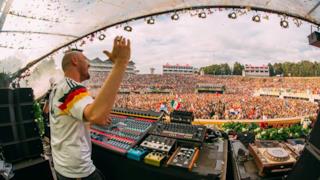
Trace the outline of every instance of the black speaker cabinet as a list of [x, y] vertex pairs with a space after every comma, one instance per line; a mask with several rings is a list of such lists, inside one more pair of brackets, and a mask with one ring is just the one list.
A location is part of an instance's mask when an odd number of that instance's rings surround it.
[[[9, 180], [53, 180], [53, 178], [49, 162], [48, 160], [44, 160], [39, 158], [37, 159], [35, 159], [21, 162], [14, 164], [13, 165], [13, 169], [14, 177], [11, 179]], [[0, 180], [4, 180], [5, 179], [1, 176], [0, 175]]]
[[21, 141], [6, 143], [2, 144], [3, 155], [4, 155], [6, 162], [13, 163], [18, 162], [23, 160], [32, 158], [36, 157], [40, 157], [41, 153], [43, 152], [43, 148], [42, 143], [40, 138], [30, 138], [32, 139], [28, 139]]
[[11, 123], [14, 123], [15, 121], [15, 115], [14, 108], [14, 104], [6, 104], [2, 105], [1, 103], [0, 108], [0, 125]]
[[16, 104], [15, 107], [15, 113], [16, 121], [20, 123], [24, 122], [28, 121], [26, 122], [34, 120], [34, 114], [33, 103], [25, 103], [23, 104]]
[[40, 138], [39, 132], [37, 124], [33, 121], [26, 123], [22, 123], [18, 125], [18, 128], [19, 140], [21, 140], [33, 138]]
[[293, 170], [288, 176], [288, 180], [319, 180], [320, 176], [320, 154], [319, 149], [315, 148], [313, 145], [307, 144], [302, 153], [302, 154], [293, 168]]
[[8, 104], [13, 104], [13, 90], [8, 88], [0, 88], [0, 103], [1, 105]]
[[12, 125], [9, 125], [5, 126], [0, 126], [0, 144], [12, 142], [18, 139], [17, 134], [18, 134], [18, 130], [13, 126]]
[[16, 88], [18, 89], [14, 89], [14, 100], [16, 104], [27, 103], [32, 103], [34, 99], [33, 91], [32, 88]]

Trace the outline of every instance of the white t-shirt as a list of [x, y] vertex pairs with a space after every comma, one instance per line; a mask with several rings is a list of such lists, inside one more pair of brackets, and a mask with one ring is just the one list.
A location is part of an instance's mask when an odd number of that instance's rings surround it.
[[95, 171], [95, 167], [91, 159], [92, 146], [89, 132], [85, 126], [85, 122], [83, 115], [84, 108], [94, 100], [92, 98], [88, 93], [86, 88], [80, 83], [65, 77], [54, 87], [50, 95], [50, 101], [49, 105], [50, 115], [51, 139], [51, 143], [54, 167], [57, 172], [62, 175], [69, 178], [82, 178], [88, 176]]

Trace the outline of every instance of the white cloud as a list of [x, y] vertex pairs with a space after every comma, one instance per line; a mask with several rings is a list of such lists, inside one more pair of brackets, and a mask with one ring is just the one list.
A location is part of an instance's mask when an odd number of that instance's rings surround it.
[[205, 19], [200, 19], [196, 16], [191, 18], [188, 14], [181, 15], [179, 21], [172, 21], [169, 15], [157, 16], [155, 25], [148, 25], [142, 20], [129, 23], [133, 28], [132, 32], [123, 31], [123, 27], [117, 29], [113, 27], [106, 32], [107, 38], [103, 41], [94, 40], [94, 42], [88, 42], [86, 46], [85, 51], [89, 58], [99, 57], [103, 59], [107, 58], [102, 53], [102, 49], [111, 49], [112, 39], [117, 35], [123, 35], [131, 39], [132, 43], [132, 58], [136, 63], [137, 68], [143, 73], [148, 73], [151, 67], [156, 67], [156, 73], [161, 73], [162, 65], [167, 63], [174, 64], [190, 64], [197, 67], [208, 65], [215, 63], [227, 63], [232, 64], [236, 61], [246, 64], [254, 64], [258, 65], [277, 62], [281, 62], [286, 60], [297, 61], [307, 59], [315, 61], [319, 60], [320, 52], [317, 48], [310, 46], [306, 37], [310, 34], [310, 26], [307, 22], [298, 28], [291, 20], [289, 29], [283, 29], [279, 24], [280, 18], [276, 15], [269, 15], [269, 20], [262, 19], [262, 22], [256, 23], [251, 20], [252, 14], [243, 15], [235, 20], [229, 19], [226, 12], [216, 12]]

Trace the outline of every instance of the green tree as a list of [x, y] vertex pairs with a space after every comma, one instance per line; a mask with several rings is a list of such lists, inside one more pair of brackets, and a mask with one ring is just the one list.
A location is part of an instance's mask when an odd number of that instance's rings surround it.
[[275, 75], [279, 75], [283, 74], [282, 64], [280, 63], [276, 63], [272, 66], [274, 67], [274, 71]]
[[10, 74], [4, 73], [0, 73], [0, 88], [8, 88], [11, 80], [10, 78]]
[[269, 74], [270, 76], [274, 76], [275, 74], [273, 66], [271, 63], [268, 63], [269, 70]]
[[244, 66], [238, 62], [235, 62], [233, 66], [233, 75], [242, 75], [242, 71], [244, 68]]

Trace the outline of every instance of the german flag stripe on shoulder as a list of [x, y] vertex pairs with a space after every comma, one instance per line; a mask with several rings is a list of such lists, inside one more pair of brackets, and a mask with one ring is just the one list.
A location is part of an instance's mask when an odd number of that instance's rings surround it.
[[67, 112], [71, 109], [76, 102], [89, 95], [86, 88], [82, 86], [78, 86], [72, 89], [66, 94], [61, 98], [58, 100], [63, 103], [59, 106], [60, 111], [61, 110]]

